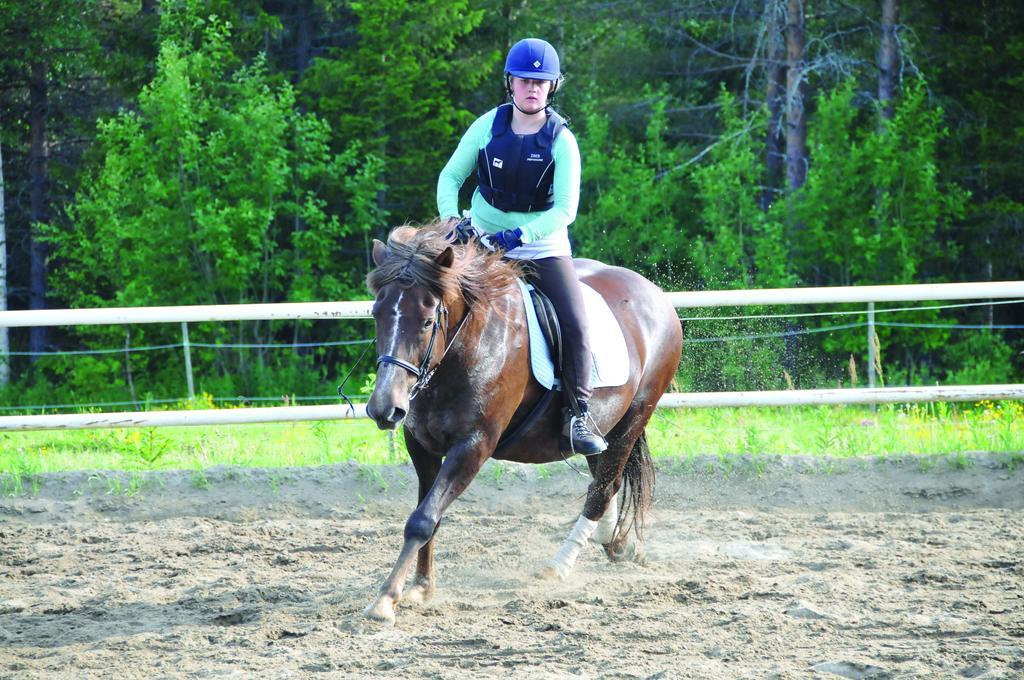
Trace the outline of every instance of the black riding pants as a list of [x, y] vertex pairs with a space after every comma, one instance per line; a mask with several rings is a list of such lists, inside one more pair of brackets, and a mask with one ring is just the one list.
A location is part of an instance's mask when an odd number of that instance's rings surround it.
[[592, 368], [593, 360], [589, 343], [584, 301], [580, 283], [572, 259], [568, 257], [548, 257], [529, 261], [526, 278], [551, 300], [560, 321], [564, 357], [562, 371], [566, 394], [571, 389], [578, 400], [588, 401], [592, 393]]

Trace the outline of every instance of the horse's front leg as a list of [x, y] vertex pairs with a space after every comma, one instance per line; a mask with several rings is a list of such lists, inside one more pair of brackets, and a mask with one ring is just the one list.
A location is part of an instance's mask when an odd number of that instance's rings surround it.
[[[477, 437], [472, 441], [457, 445], [450, 450], [443, 462], [433, 484], [406, 522], [404, 533], [404, 543], [397, 560], [390, 574], [380, 589], [377, 599], [367, 607], [364, 613], [367, 618], [384, 623], [395, 623], [395, 608], [401, 599], [406, 578], [415, 555], [429, 543], [444, 511], [462, 493], [479, 471], [493, 447], [489, 447]], [[420, 565], [429, 572], [431, 557], [429, 548], [426, 558]], [[432, 573], [429, 577], [432, 586]]]
[[[402, 603], [423, 605], [428, 603], [434, 595], [433, 550], [435, 539], [440, 522], [438, 522], [431, 537], [418, 551], [416, 571], [412, 586], [402, 596]], [[418, 502], [422, 503], [434, 484], [442, 464], [442, 459], [428, 452], [406, 430], [405, 437], [406, 445], [417, 474], [419, 487]]]

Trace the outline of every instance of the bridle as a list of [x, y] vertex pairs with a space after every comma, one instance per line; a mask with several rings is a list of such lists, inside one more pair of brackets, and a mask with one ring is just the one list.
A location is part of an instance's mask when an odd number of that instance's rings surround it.
[[467, 307], [466, 312], [445, 347], [440, 358], [433, 368], [429, 368], [429, 365], [439, 330], [443, 325], [447, 328], [448, 310], [442, 300], [437, 306], [428, 345], [419, 366], [392, 355], [378, 355], [376, 363], [378, 367], [382, 364], [391, 364], [399, 367], [414, 375], [417, 379], [410, 391], [409, 401], [413, 400], [421, 390], [425, 388], [453, 345], [469, 316], [471, 310]]

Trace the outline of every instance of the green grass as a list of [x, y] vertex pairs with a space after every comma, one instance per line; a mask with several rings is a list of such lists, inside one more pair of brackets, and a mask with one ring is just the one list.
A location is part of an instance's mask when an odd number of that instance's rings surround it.
[[[837, 457], [950, 455], [958, 468], [970, 466], [970, 451], [1008, 452], [1016, 462], [1024, 450], [1024, 407], [1018, 402], [982, 403], [965, 405], [936, 404], [880, 407], [874, 412], [865, 407], [824, 406], [820, 407], [670, 410], [658, 410], [647, 429], [653, 455], [678, 457], [719, 456], [725, 466], [738, 455], [804, 455]], [[392, 439], [367, 420], [207, 427], [27, 432], [0, 433], [0, 495], [34, 493], [38, 473], [74, 470], [117, 470], [131, 472], [165, 469], [193, 470], [192, 482], [199, 489], [210, 485], [203, 471], [211, 466], [276, 467], [321, 465], [349, 461], [365, 464], [391, 464], [405, 462], [406, 454], [400, 433]], [[110, 493], [135, 493], [138, 489], [130, 476], [128, 483]]]
[[977, 451], [1024, 453], [1024, 406], [1019, 402], [983, 402], [973, 404], [938, 403], [915, 405], [884, 405], [873, 412], [869, 407], [833, 406], [786, 408], [704, 409], [675, 412], [658, 411], [648, 427], [649, 442], [654, 455], [669, 453], [683, 456], [753, 454], [829, 456], [834, 457], [955, 455], [963, 466], [968, 459], [962, 454]]
[[[407, 458], [401, 435], [395, 436], [393, 442], [370, 421], [338, 421], [194, 427], [81, 430], [0, 433], [0, 475], [30, 475], [39, 473], [72, 470], [112, 470], [135, 471], [170, 469], [202, 470], [215, 465], [250, 467], [278, 467], [322, 465], [352, 460], [360, 463], [383, 464], [404, 462]], [[205, 482], [197, 474], [193, 480], [200, 488]]]

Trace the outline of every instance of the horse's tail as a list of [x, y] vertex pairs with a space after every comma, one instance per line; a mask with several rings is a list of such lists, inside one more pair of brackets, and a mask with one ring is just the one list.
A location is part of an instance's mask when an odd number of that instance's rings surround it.
[[624, 486], [623, 503], [615, 529], [611, 545], [623, 545], [630, 530], [634, 528], [637, 540], [643, 540], [646, 514], [651, 505], [655, 487], [655, 471], [644, 429], [634, 444], [626, 463], [623, 473], [623, 482]]

